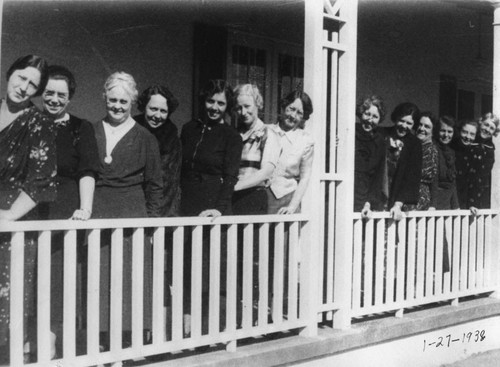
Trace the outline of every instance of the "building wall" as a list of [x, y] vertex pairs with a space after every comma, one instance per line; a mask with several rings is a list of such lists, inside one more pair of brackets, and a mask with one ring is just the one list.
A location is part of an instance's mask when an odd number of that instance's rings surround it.
[[[397, 1], [359, 0], [358, 37], [357, 91], [358, 99], [366, 95], [377, 94], [385, 99], [389, 115], [398, 102], [411, 101], [415, 103], [423, 110], [430, 110], [438, 115], [439, 103], [439, 82], [440, 74], [452, 75], [457, 78], [459, 88], [492, 95], [493, 8], [488, 4], [483, 3], [475, 6], [478, 2], [465, 1], [461, 2], [429, 1]], [[480, 100], [476, 99], [476, 110], [479, 110]]]
[[283, 0], [243, 3], [238, 1], [192, 0], [134, 1], [128, 0], [88, 1], [20, 1], [4, 0], [1, 51], [1, 91], [4, 96], [6, 84], [4, 78], [6, 70], [18, 56], [33, 53], [43, 56], [52, 64], [64, 65], [74, 72], [77, 82], [77, 91], [68, 111], [94, 122], [103, 117], [105, 113], [102, 95], [104, 82], [111, 72], [121, 70], [132, 74], [137, 81], [139, 92], [154, 83], [167, 84], [181, 103], [172, 118], [179, 127], [191, 118], [193, 103], [193, 31], [195, 22], [228, 27], [242, 31], [294, 42], [303, 43], [303, 3]]

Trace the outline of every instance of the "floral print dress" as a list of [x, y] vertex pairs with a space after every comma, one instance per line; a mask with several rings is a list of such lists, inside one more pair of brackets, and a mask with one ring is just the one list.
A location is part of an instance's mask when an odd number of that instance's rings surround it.
[[436, 195], [438, 184], [438, 152], [437, 148], [433, 142], [430, 141], [422, 145], [422, 172], [419, 190], [419, 199], [416, 208], [418, 210], [428, 210], [430, 206], [435, 207]]
[[[0, 209], [8, 210], [23, 190], [36, 203], [55, 200], [56, 192], [55, 182], [56, 170], [56, 153], [54, 143], [54, 136], [49, 118], [41, 114], [34, 106], [30, 106], [8, 126], [0, 132]], [[0, 233], [0, 346], [8, 341], [10, 312], [9, 308], [10, 296], [10, 233]], [[35, 274], [36, 250], [36, 244], [35, 237], [26, 235], [25, 240], [25, 262], [24, 313], [26, 319], [33, 306]], [[29, 213], [23, 219], [36, 219], [36, 209]]]

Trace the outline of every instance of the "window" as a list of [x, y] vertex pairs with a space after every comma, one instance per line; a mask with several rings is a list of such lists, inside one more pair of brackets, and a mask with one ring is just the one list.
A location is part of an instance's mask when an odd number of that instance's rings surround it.
[[257, 85], [264, 99], [264, 108], [259, 117], [266, 123], [275, 123], [280, 111], [279, 102], [282, 96], [297, 88], [303, 88], [304, 63], [302, 46], [283, 41], [261, 37], [236, 31], [229, 31], [228, 43], [227, 72], [227, 80], [234, 86], [243, 83], [251, 83]]

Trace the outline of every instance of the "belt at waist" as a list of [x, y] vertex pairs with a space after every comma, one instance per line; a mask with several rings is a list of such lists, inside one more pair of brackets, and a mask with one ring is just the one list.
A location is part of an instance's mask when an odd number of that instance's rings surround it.
[[240, 163], [240, 168], [245, 168], [249, 167], [259, 169], [261, 168], [261, 164], [260, 162], [254, 161], [242, 160]]

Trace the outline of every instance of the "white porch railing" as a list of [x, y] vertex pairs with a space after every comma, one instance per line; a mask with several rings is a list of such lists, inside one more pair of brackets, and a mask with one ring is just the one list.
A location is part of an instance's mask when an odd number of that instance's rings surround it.
[[[227, 343], [227, 349], [234, 349], [238, 339], [279, 331], [306, 327], [312, 318], [308, 312], [314, 311], [300, 306], [299, 267], [302, 228], [309, 223], [304, 215], [284, 216], [222, 217], [212, 222], [207, 218], [92, 220], [87, 222], [63, 221], [1, 223], [0, 232], [11, 232], [10, 365], [15, 366], [23, 365], [23, 347], [26, 336], [23, 331], [24, 239], [28, 232], [38, 238], [37, 280], [37, 318], [36, 337], [37, 353], [35, 366], [41, 365], [87, 366], [120, 361], [218, 343]], [[50, 317], [51, 248], [55, 232], [64, 231], [64, 274], [63, 359], [50, 361]], [[100, 263], [107, 261], [101, 247], [107, 243], [111, 248], [109, 286], [109, 327], [105, 326], [107, 346], [102, 349], [103, 320], [99, 310], [104, 306], [100, 295], [103, 273]], [[125, 298], [131, 311], [131, 326], [128, 331], [122, 314]], [[171, 302], [164, 304], [165, 281], [171, 289]], [[83, 264], [87, 269], [87, 276], [79, 276], [77, 270]], [[85, 247], [83, 263], [77, 255], [77, 248]], [[123, 344], [124, 330], [132, 333], [127, 345]], [[87, 296], [78, 297], [83, 281]], [[126, 246], [131, 246], [131, 256], [125, 258]], [[190, 314], [190, 331], [186, 323], [185, 314]], [[185, 304], [185, 294], [190, 290], [190, 302]], [[77, 240], [79, 231], [84, 233], [84, 241]], [[151, 322], [145, 322], [144, 314], [151, 314]], [[191, 285], [186, 284], [185, 276], [190, 273]], [[82, 339], [78, 324], [85, 325]], [[148, 293], [148, 269], [152, 290]], [[149, 338], [144, 338], [144, 330], [149, 330]], [[85, 344], [83, 352], [79, 343]], [[83, 305], [77, 303], [86, 299]]]
[[[317, 327], [314, 315], [341, 311], [353, 318], [375, 313], [394, 312], [400, 317], [406, 308], [499, 290], [500, 252], [495, 242], [499, 227], [499, 211], [482, 210], [476, 218], [467, 211], [412, 212], [402, 221], [394, 222], [384, 213], [376, 213], [371, 220], [363, 221], [357, 213], [353, 217], [352, 263], [344, 264], [352, 269], [351, 283], [334, 275], [335, 254], [341, 245], [350, 249], [350, 244], [333, 243], [333, 250], [330, 245], [314, 246], [307, 242], [308, 218], [303, 215], [279, 216], [221, 217], [212, 222], [206, 218], [92, 220], [87, 222], [63, 221], [1, 223], [0, 232], [11, 232], [11, 294], [10, 365], [23, 365], [23, 347], [26, 336], [23, 329], [24, 245], [26, 235], [38, 238], [37, 281], [36, 361], [33, 365], [87, 366], [116, 362], [225, 342], [227, 350], [234, 350], [238, 339], [294, 329], [313, 329]], [[51, 298], [51, 251], [57, 233], [64, 233], [64, 261], [62, 359], [50, 361]], [[351, 307], [342, 311], [338, 306], [346, 303], [324, 293], [335, 294], [335, 287], [345, 287], [350, 284]], [[324, 302], [311, 303], [305, 295], [320, 283]], [[319, 262], [309, 252], [314, 248], [323, 248], [317, 254], [322, 265], [313, 270], [307, 261]], [[105, 321], [102, 315], [103, 301], [112, 311]], [[170, 287], [171, 299], [165, 302], [164, 291]], [[124, 318], [126, 308], [131, 309], [129, 323]], [[107, 245], [111, 250], [110, 260], [103, 253]], [[109, 276], [101, 267], [109, 262]], [[101, 286], [110, 296], [103, 300]]]
[[388, 213], [377, 213], [370, 221], [363, 221], [357, 213], [354, 218], [353, 241], [352, 317], [390, 311], [395, 311], [397, 316], [402, 316], [403, 310], [414, 306], [449, 300], [455, 302], [461, 297], [499, 290], [499, 254], [497, 241], [499, 224], [498, 211], [482, 210], [478, 216], [471, 216], [469, 211], [461, 211], [442, 211], [412, 212], [403, 220], [396, 222], [389, 218]]

